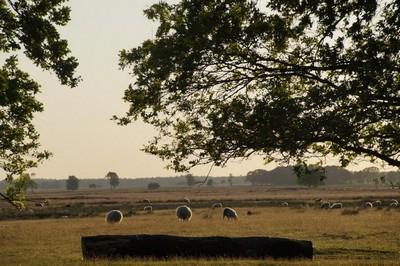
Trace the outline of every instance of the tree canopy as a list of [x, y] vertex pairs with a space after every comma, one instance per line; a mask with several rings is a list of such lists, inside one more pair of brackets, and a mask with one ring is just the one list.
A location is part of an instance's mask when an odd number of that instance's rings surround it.
[[[35, 113], [43, 111], [43, 105], [35, 98], [40, 91], [40, 85], [30, 78], [29, 74], [18, 68], [18, 58], [22, 53], [38, 67], [55, 73], [62, 84], [72, 87], [76, 87], [80, 79], [75, 73], [78, 64], [77, 59], [70, 55], [67, 41], [61, 38], [57, 30], [58, 27], [66, 25], [70, 18], [70, 8], [64, 5], [67, 0], [0, 0], [0, 52], [4, 64], [0, 69], [0, 169], [4, 170], [8, 175], [7, 179], [12, 187], [12, 179], [14, 175], [21, 175], [25, 169], [36, 166], [38, 162], [49, 157], [50, 153], [40, 149], [39, 134], [32, 123], [33, 118]], [[13, 195], [8, 193], [2, 197], [8, 197], [12, 200]]]
[[267, 161], [306, 161], [309, 157], [333, 155], [338, 158], [343, 166], [360, 156], [382, 161], [400, 168], [400, 2], [395, 0], [381, 1], [368, 0], [358, 1], [290, 1], [284, 0], [268, 1], [266, 6], [259, 6], [258, 1], [240, 0], [183, 0], [176, 4], [158, 3], [145, 10], [145, 16], [160, 23], [154, 39], [144, 41], [139, 47], [120, 51], [120, 66], [131, 71], [134, 80], [125, 91], [124, 100], [131, 105], [125, 116], [117, 118], [120, 124], [125, 125], [140, 119], [156, 128], [159, 134], [145, 146], [144, 150], [170, 162], [168, 166], [178, 171], [185, 171], [196, 165], [212, 163], [223, 165], [232, 158], [246, 158], [254, 154], [262, 154]]
[[155, 190], [160, 188], [160, 184], [156, 182], [150, 182], [147, 186], [147, 188], [151, 190]]
[[116, 188], [119, 184], [120, 183], [118, 174], [115, 172], [111, 172], [111, 171], [107, 173], [105, 177], [106, 178], [110, 181], [109, 182], [111, 189], [112, 189]]
[[69, 190], [78, 190], [79, 186], [79, 180], [76, 176], [72, 175], [71, 177], [70, 175], [66, 181], [66, 189]]

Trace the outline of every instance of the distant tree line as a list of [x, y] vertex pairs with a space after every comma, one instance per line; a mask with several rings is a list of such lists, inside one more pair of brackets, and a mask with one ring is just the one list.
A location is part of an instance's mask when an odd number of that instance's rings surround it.
[[[323, 168], [325, 172], [325, 178], [319, 177], [323, 183], [322, 184], [330, 185], [351, 184], [372, 184], [384, 176], [385, 183], [390, 184], [398, 184], [400, 181], [400, 171], [394, 171], [380, 172], [377, 167], [369, 167], [359, 171], [350, 171], [344, 168], [337, 166], [327, 166]], [[257, 169], [253, 171], [248, 172], [245, 180], [253, 185], [291, 186], [301, 184], [302, 181], [297, 177], [293, 167], [289, 166], [290, 167], [278, 167], [272, 170]]]
[[[294, 171], [293, 167], [278, 167], [272, 170], [258, 169], [249, 172], [244, 176], [236, 176], [232, 175], [226, 176], [212, 176], [207, 180], [213, 180], [205, 183], [204, 184], [205, 176], [195, 176], [190, 174], [170, 177], [129, 178], [118, 178], [118, 188], [156, 189], [160, 187], [197, 187], [200, 183], [204, 186], [228, 187], [226, 186], [255, 185], [288, 186], [304, 185], [308, 186], [321, 185], [366, 184], [381, 186], [389, 186], [400, 187], [400, 171], [387, 171], [383, 172], [375, 167], [369, 167], [359, 171], [350, 171], [338, 166], [326, 166], [324, 169], [324, 178], [316, 174], [314, 178], [298, 179]], [[63, 190], [67, 189], [66, 179], [45, 179], [36, 177], [31, 179], [33, 187], [29, 187], [29, 189], [58, 189]], [[78, 185], [78, 189], [104, 189], [112, 187], [108, 178], [86, 178], [76, 177], [79, 181]], [[5, 181], [0, 181], [0, 189], [5, 189]]]

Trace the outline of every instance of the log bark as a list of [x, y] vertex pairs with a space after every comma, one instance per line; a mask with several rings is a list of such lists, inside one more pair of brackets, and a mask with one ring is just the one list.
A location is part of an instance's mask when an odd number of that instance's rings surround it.
[[99, 258], [147, 257], [160, 258], [164, 259], [173, 257], [208, 258], [226, 257], [233, 258], [266, 258], [266, 257], [291, 259], [292, 258], [307, 258], [312, 259], [313, 255], [312, 241], [300, 240], [295, 240], [283, 238], [257, 237], [221, 237], [217, 236], [207, 237], [190, 237], [163, 235], [99, 235], [97, 236], [87, 236], [81, 238], [82, 251], [84, 259]]

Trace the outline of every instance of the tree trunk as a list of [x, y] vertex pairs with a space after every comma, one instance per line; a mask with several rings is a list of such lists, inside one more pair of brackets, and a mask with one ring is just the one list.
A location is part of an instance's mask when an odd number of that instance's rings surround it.
[[312, 259], [313, 255], [312, 241], [298, 240], [294, 240], [282, 238], [256, 237], [187, 237], [163, 235], [100, 235], [92, 236], [82, 237], [81, 241], [83, 257], [86, 259], [93, 258], [149, 257], [161, 258], [180, 257], [201, 257], [208, 258], [212, 257], [249, 258], [263, 258], [267, 257], [278, 258], [307, 258]]

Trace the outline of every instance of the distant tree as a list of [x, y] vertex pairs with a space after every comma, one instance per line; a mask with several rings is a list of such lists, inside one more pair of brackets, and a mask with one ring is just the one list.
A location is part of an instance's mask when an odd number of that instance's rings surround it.
[[95, 189], [97, 187], [96, 184], [89, 184], [89, 188]]
[[313, 165], [299, 164], [294, 167], [295, 174], [296, 173], [298, 184], [303, 185], [305, 185], [309, 187], [314, 187], [319, 186], [324, 184], [324, 180], [326, 179], [326, 172], [324, 168], [318, 165]]
[[111, 189], [112, 189], [116, 188], [119, 184], [120, 183], [119, 179], [119, 175], [118, 177], [117, 173], [113, 172], [108, 172], [105, 177], [109, 180], [110, 185]]
[[76, 176], [72, 175], [73, 176], [69, 176], [66, 182], [66, 189], [69, 190], [77, 190], [79, 187], [79, 180]]
[[376, 189], [378, 188], [379, 184], [379, 178], [373, 178], [372, 180], [374, 184]]
[[326, 184], [343, 184], [350, 183], [356, 180], [352, 179], [355, 177], [352, 172], [349, 171], [342, 167], [338, 166], [327, 166], [325, 167], [327, 179], [326, 180]]
[[394, 183], [396, 182], [390, 181], [389, 182], [390, 186], [392, 189], [396, 189], [396, 188], [400, 189], [400, 182]]
[[[359, 175], [365, 180], [368, 180], [368, 183], [372, 182], [377, 186], [379, 183], [379, 177], [380, 175], [379, 168], [375, 167], [367, 167], [359, 171]], [[378, 182], [378, 184], [375, 183]], [[376, 182], [375, 180], [376, 178]]]
[[228, 182], [230, 185], [231, 186], [233, 186], [233, 176], [234, 175], [230, 174], [229, 173]]
[[156, 182], [150, 182], [147, 186], [148, 189], [153, 190], [158, 189], [160, 188], [160, 184]]
[[35, 173], [31, 173], [30, 175], [29, 173], [29, 179], [27, 183], [27, 188], [31, 190], [31, 193], [33, 193], [33, 190], [38, 188], [38, 185], [32, 178], [37, 175]]
[[268, 173], [266, 170], [262, 169], [255, 169], [257, 170], [249, 171], [247, 174], [245, 180], [245, 182], [249, 182], [253, 185], [261, 184], [265, 184], [266, 182], [266, 177]]
[[386, 178], [384, 175], [382, 175], [378, 177], [374, 177], [372, 180], [374, 184], [376, 189], [378, 189], [378, 187], [380, 184], [385, 185], [390, 185], [388, 184], [392, 185]]
[[32, 189], [32, 190], [37, 188], [37, 185], [35, 181], [31, 178], [30, 174], [26, 173], [22, 173], [16, 180], [16, 185], [21, 188], [21, 190], [25, 193], [28, 189]]
[[214, 184], [214, 183], [213, 179], [209, 178], [211, 179], [208, 179], [206, 185], [209, 186], [213, 186]]
[[30, 190], [32, 194], [34, 190], [38, 188], [38, 184], [32, 179], [30, 178], [27, 183], [27, 189], [31, 189]]
[[193, 175], [192, 174], [188, 174], [184, 177], [186, 178], [187, 185], [190, 187], [194, 186], [196, 183], [196, 181]]

